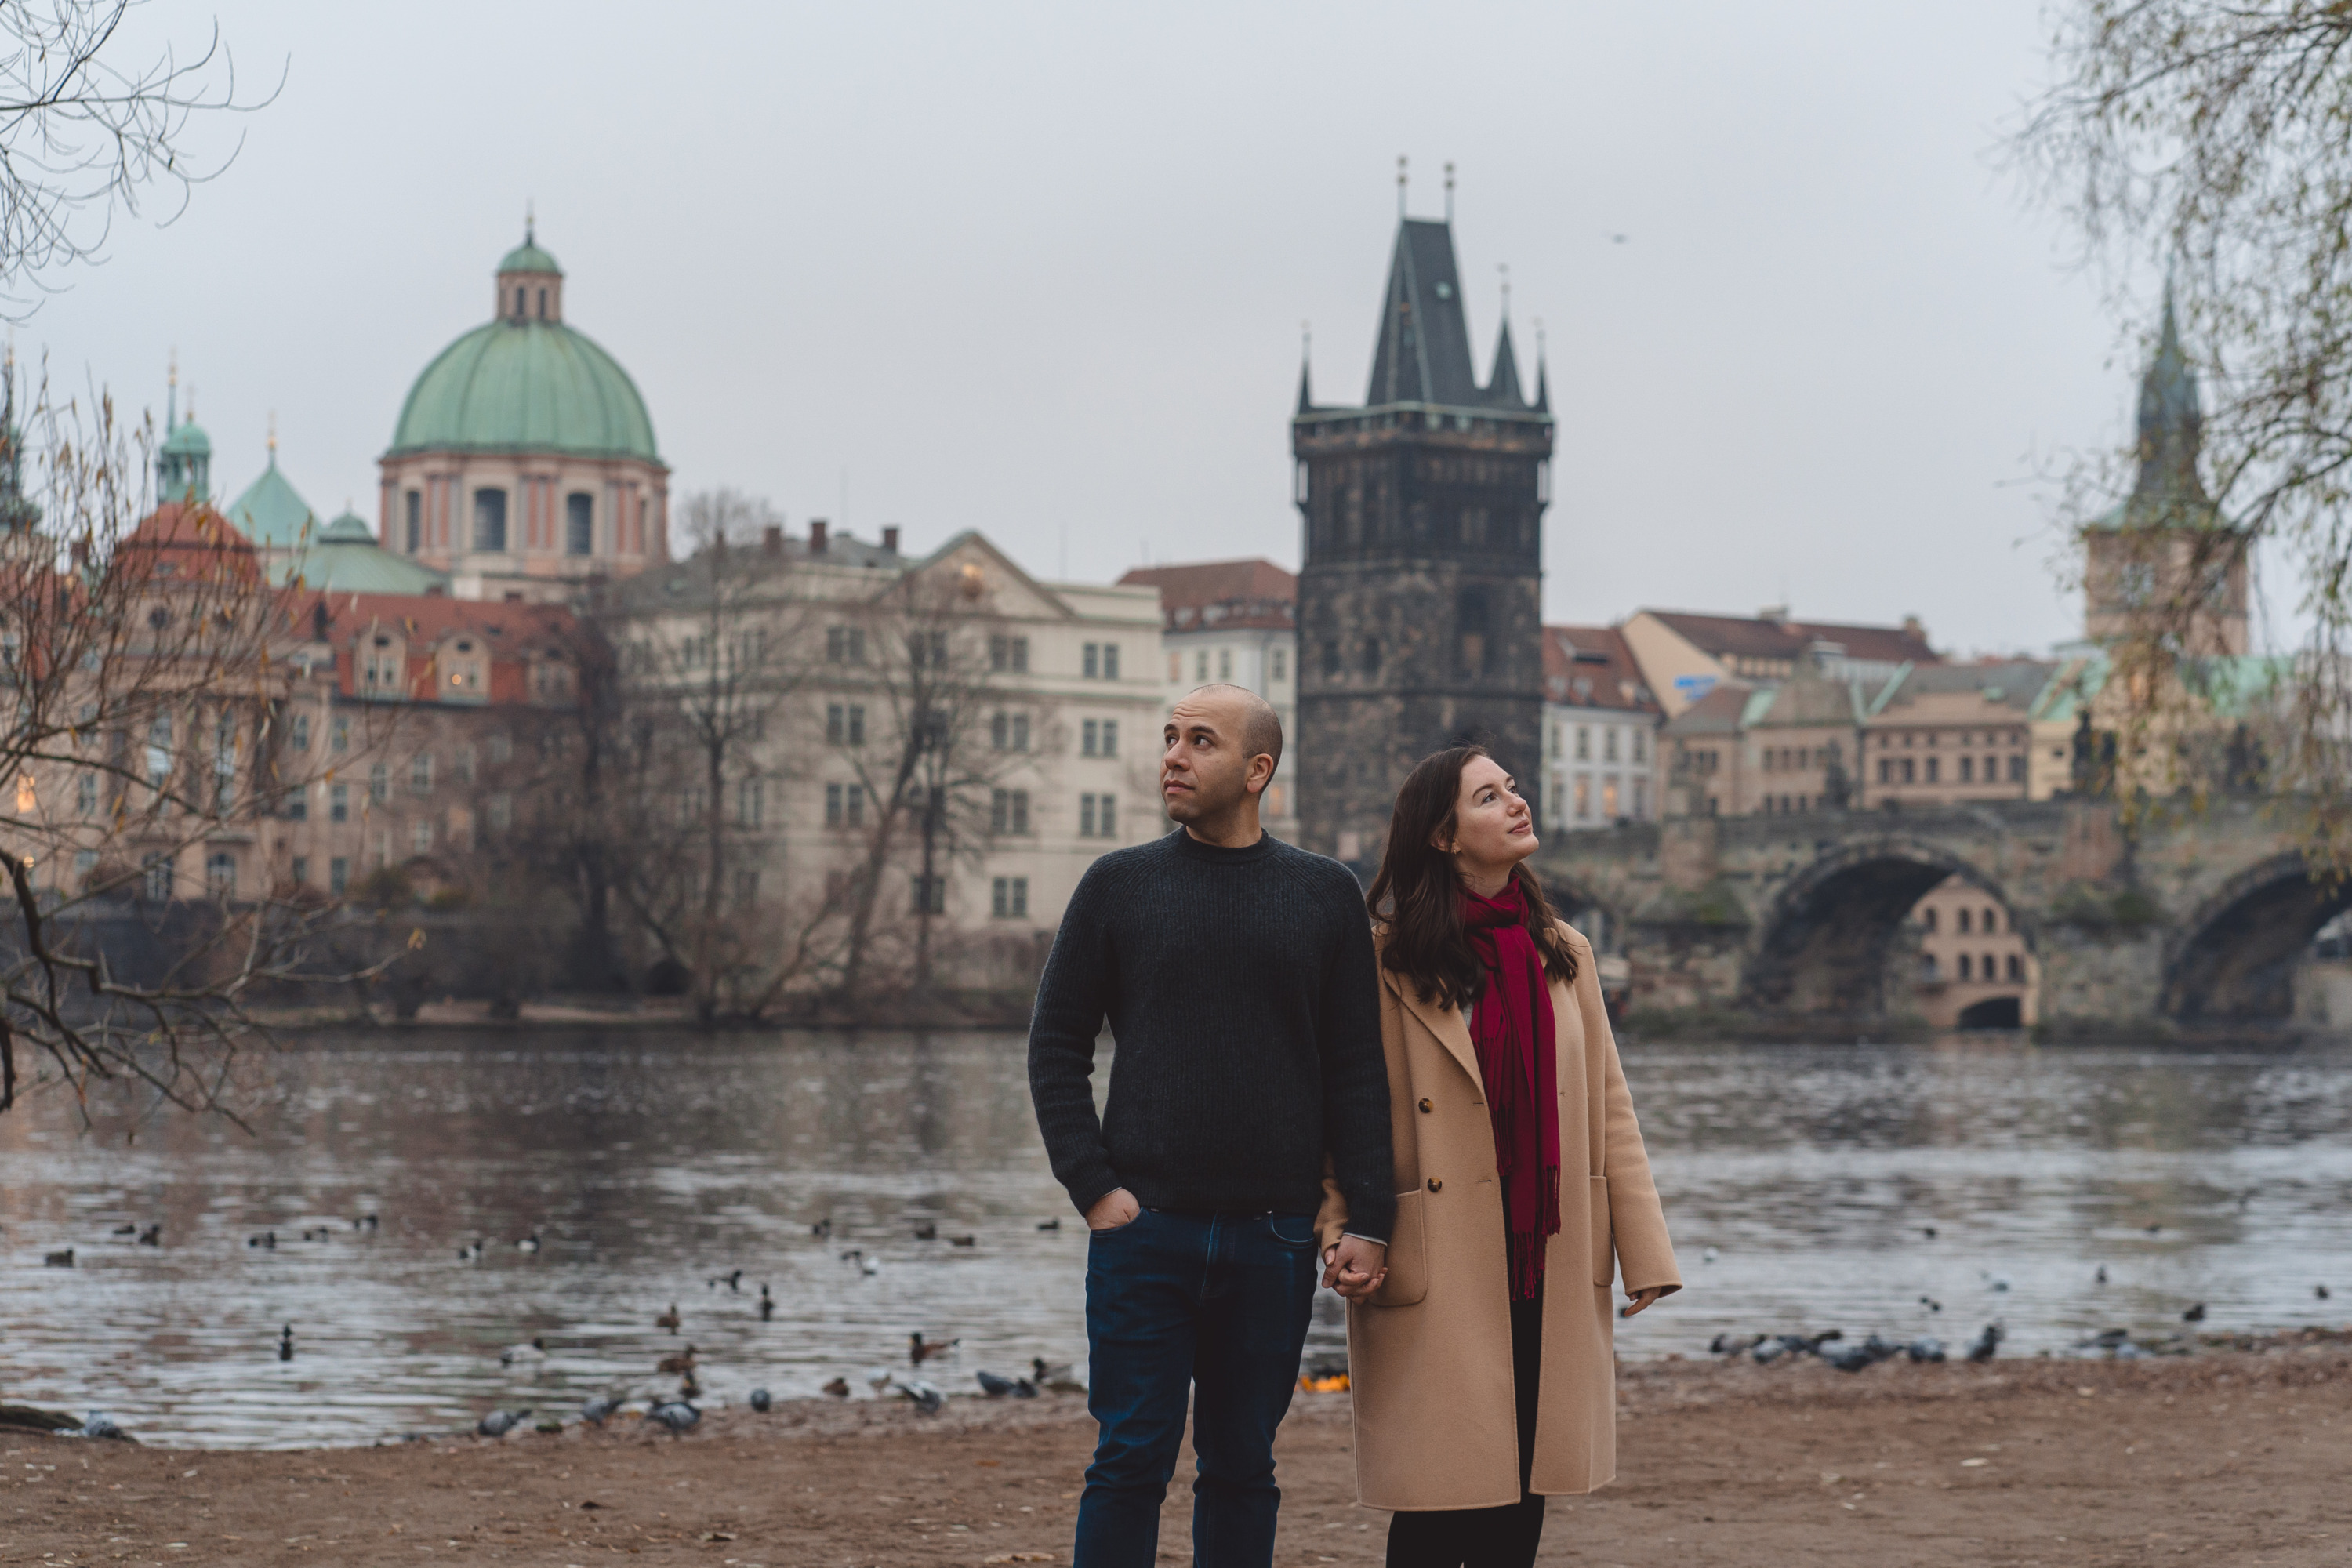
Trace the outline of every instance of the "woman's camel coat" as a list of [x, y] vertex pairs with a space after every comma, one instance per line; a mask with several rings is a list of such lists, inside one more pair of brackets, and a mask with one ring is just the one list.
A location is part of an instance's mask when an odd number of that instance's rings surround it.
[[[1381, 967], [1382, 1034], [1391, 1093], [1398, 1209], [1382, 1289], [1347, 1311], [1360, 1502], [1398, 1511], [1510, 1505], [1520, 1499], [1504, 1214], [1496, 1182], [1496, 1156], [1478, 1062], [1464, 1014], [1426, 1004], [1400, 975]], [[1629, 1295], [1650, 1287], [1678, 1290], [1681, 1281], [1586, 940], [1570, 930], [1578, 971], [1573, 984], [1551, 984], [1560, 1101], [1561, 1231], [1548, 1243], [1538, 1410], [1530, 1488], [1538, 1494], [1585, 1494], [1614, 1478], [1612, 1252]], [[1318, 1229], [1326, 1247], [1345, 1230], [1345, 1204], [1329, 1183]], [[1572, 1201], [1580, 1173], [1587, 1199]]]

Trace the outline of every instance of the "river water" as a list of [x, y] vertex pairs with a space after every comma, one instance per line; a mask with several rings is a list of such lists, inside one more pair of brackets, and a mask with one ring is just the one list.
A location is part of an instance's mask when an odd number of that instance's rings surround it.
[[[77, 1411], [102, 1407], [146, 1439], [226, 1446], [348, 1445], [465, 1426], [496, 1405], [570, 1415], [587, 1393], [667, 1391], [655, 1361], [692, 1342], [709, 1402], [812, 1394], [841, 1374], [866, 1398], [867, 1368], [907, 1369], [909, 1331], [962, 1342], [924, 1373], [960, 1394], [978, 1370], [1017, 1373], [1034, 1356], [1083, 1365], [1084, 1230], [1051, 1180], [1030, 1117], [1019, 1036], [730, 1036], [432, 1032], [315, 1036], [289, 1043], [252, 1104], [254, 1130], [100, 1100], [89, 1124], [53, 1096], [0, 1121], [0, 1397]], [[1619, 1331], [1626, 1357], [1698, 1352], [1721, 1330], [1933, 1332], [1957, 1344], [1998, 1318], [2011, 1353], [2066, 1352], [2084, 1333], [2112, 1325], [2160, 1333], [2201, 1300], [2209, 1331], [2352, 1320], [2352, 1050], [2041, 1049], [1971, 1040], [1937, 1045], [1754, 1048], [1627, 1043], [1623, 1052], [1690, 1289]], [[1339, 1317], [1324, 1298], [1309, 1348], [1340, 1345]], [[538, 1335], [547, 1358], [508, 1367], [497, 1352]], [[112, 1232], [161, 1222], [161, 1247]], [[684, 1321], [675, 1338], [655, 1325], [674, 1302]], [[70, 1246], [75, 1268], [46, 1267], [44, 1254]], [[294, 1325], [294, 1359], [276, 1354], [284, 1324]]]

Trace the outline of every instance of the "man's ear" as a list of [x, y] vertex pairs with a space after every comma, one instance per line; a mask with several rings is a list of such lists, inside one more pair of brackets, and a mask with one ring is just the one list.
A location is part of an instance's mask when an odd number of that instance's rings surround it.
[[1268, 786], [1275, 773], [1276, 765], [1273, 757], [1269, 753], [1260, 752], [1249, 758], [1244, 783], [1245, 791], [1252, 795], [1259, 795]]

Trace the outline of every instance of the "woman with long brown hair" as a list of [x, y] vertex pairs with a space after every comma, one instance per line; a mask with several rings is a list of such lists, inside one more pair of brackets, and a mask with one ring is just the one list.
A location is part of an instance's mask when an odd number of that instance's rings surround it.
[[1424, 758], [1403, 784], [1370, 902], [1381, 959], [1382, 1032], [1391, 1093], [1397, 1213], [1376, 1289], [1336, 1258], [1348, 1217], [1334, 1188], [1318, 1219], [1328, 1279], [1346, 1288], [1360, 1501], [1391, 1511], [1388, 1568], [1524, 1568], [1535, 1560], [1547, 1495], [1588, 1493], [1615, 1473], [1611, 1283], [1621, 1267], [1630, 1317], [1681, 1284], [1586, 940], [1558, 918], [1526, 861], [1538, 846], [1530, 811], [1510, 777], [1482, 748], [1464, 745]]

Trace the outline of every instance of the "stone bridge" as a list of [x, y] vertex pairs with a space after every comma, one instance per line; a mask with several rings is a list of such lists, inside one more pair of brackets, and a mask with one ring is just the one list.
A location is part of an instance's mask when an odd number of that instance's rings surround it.
[[2050, 1036], [2151, 1034], [2284, 1024], [2294, 1016], [2294, 971], [2321, 925], [2352, 902], [2352, 882], [2314, 879], [2300, 851], [2301, 807], [2293, 801], [2221, 798], [2200, 808], [2160, 803], [2128, 819], [2112, 801], [2063, 800], [1918, 810], [1677, 819], [1551, 837], [1538, 864], [1559, 905], [1605, 915], [1605, 947], [1623, 952], [1630, 971], [1629, 1015], [1704, 1019], [1772, 1032], [1866, 1029], [1900, 1021], [1916, 961], [1903, 919], [1927, 890], [1955, 873], [2004, 903], [2039, 972], [2039, 1027]]

